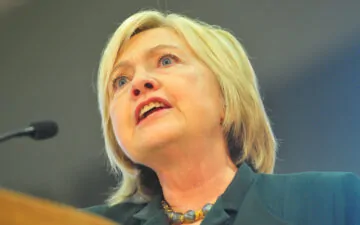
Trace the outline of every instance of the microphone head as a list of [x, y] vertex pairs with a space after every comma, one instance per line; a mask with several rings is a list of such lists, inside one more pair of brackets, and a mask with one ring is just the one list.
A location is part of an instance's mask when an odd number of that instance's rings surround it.
[[35, 122], [30, 124], [30, 128], [31, 126], [33, 129], [33, 131], [28, 135], [32, 138], [36, 140], [39, 140], [51, 138], [55, 136], [58, 132], [58, 126], [56, 122], [50, 121], [41, 121], [39, 122]]

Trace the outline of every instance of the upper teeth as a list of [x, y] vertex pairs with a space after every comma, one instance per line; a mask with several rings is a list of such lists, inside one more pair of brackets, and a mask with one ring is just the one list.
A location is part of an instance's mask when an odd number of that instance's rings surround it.
[[165, 106], [163, 103], [159, 102], [152, 102], [144, 106], [143, 107], [140, 111], [139, 118], [142, 118], [145, 113], [154, 108], [162, 107], [166, 107]]

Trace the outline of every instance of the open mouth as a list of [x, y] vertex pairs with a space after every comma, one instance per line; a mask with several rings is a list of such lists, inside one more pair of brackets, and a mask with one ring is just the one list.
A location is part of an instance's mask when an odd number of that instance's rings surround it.
[[171, 107], [157, 107], [153, 108], [149, 110], [143, 114], [139, 117], [138, 122], [139, 123], [145, 119], [152, 114], [159, 111], [170, 108]]
[[136, 109], [135, 107], [135, 112], [136, 124], [140, 123], [142, 121], [147, 118], [151, 115], [165, 109], [172, 108], [170, 103], [165, 99], [158, 97], [153, 97], [144, 101], [137, 105]]

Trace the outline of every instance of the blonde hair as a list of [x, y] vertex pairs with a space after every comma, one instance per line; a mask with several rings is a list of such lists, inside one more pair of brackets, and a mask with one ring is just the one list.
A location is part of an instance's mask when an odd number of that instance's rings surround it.
[[[236, 166], [247, 160], [257, 172], [266, 173], [272, 173], [274, 168], [276, 152], [276, 141], [260, 95], [256, 76], [245, 51], [242, 46], [232, 34], [217, 26], [213, 26], [197, 20], [191, 19], [185, 16], [171, 13], [167, 14], [152, 10], [137, 12], [125, 20], [118, 28], [110, 39], [103, 53], [100, 64], [98, 76], [98, 96], [99, 108], [101, 113], [103, 133], [105, 141], [105, 146], [112, 170], [115, 174], [122, 175], [122, 180], [107, 201], [110, 206], [127, 200], [141, 199], [148, 202], [152, 196], [142, 189], [141, 174], [138, 168], [123, 152], [117, 142], [113, 131], [109, 111], [110, 96], [107, 89], [110, 75], [119, 51], [133, 35], [142, 31], [154, 28], [165, 27], [173, 30], [184, 39], [199, 59], [203, 61], [214, 73], [221, 89], [225, 106], [225, 114], [222, 126], [229, 145], [230, 154]], [[159, 181], [155, 179], [153, 183]]]

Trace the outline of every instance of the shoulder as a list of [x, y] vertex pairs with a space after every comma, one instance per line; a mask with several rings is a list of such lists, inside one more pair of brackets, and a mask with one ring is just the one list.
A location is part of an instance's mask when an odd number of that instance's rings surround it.
[[312, 200], [303, 197], [330, 196], [345, 197], [352, 195], [359, 197], [360, 193], [360, 180], [358, 176], [353, 173], [343, 172], [302, 172], [304, 173], [282, 174], [259, 174], [255, 184], [260, 194], [264, 194], [266, 196], [271, 193], [294, 199], [299, 198], [303, 200]]
[[304, 173], [284, 174], [259, 174], [256, 179], [255, 186], [260, 197], [270, 208], [288, 218], [300, 217], [304, 218], [304, 215], [313, 215], [313, 217], [321, 217], [326, 216], [330, 218], [334, 217], [341, 218], [348, 221], [360, 222], [360, 217], [356, 212], [360, 210], [360, 180], [358, 176], [353, 173], [343, 172], [302, 172]]
[[271, 187], [278, 189], [286, 189], [296, 191], [322, 191], [328, 190], [329, 191], [342, 191], [349, 188], [359, 185], [360, 180], [358, 176], [353, 173], [345, 172], [301, 172], [303, 173], [283, 174], [259, 174], [257, 181], [258, 186], [265, 183]]

